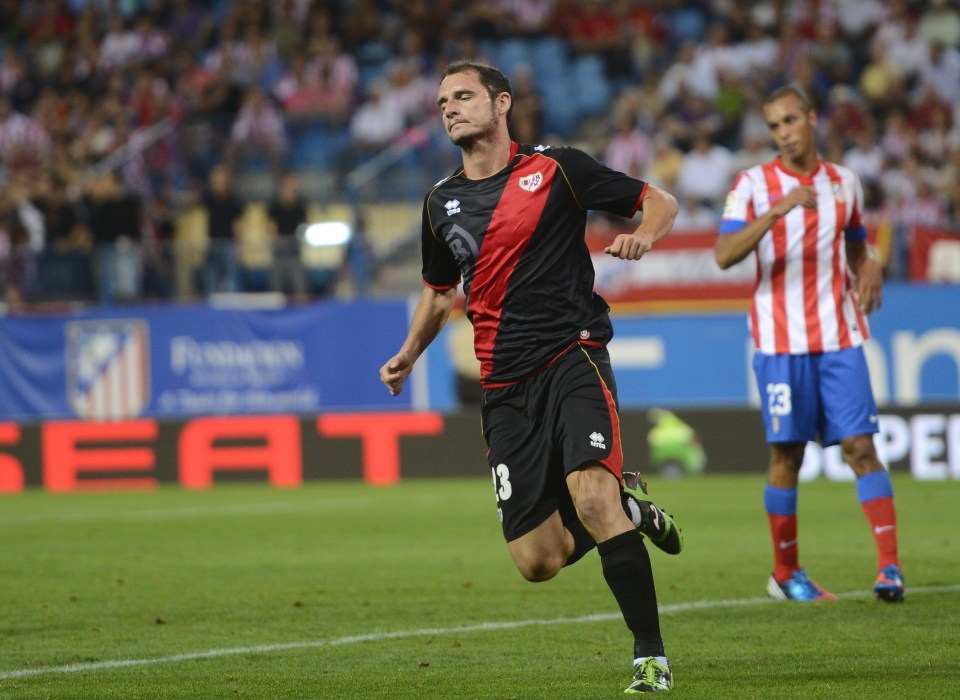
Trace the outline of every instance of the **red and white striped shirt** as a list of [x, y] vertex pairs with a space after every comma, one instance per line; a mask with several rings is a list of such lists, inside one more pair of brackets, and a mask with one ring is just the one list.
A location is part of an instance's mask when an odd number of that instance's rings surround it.
[[801, 176], [786, 170], [779, 158], [740, 172], [727, 198], [720, 227], [720, 234], [733, 233], [763, 214], [795, 187], [810, 186], [818, 193], [816, 210], [797, 206], [780, 218], [762, 238], [756, 248], [757, 276], [750, 317], [750, 328], [757, 350], [766, 354], [806, 354], [857, 347], [869, 336], [866, 319], [859, 309], [847, 263], [845, 240], [865, 240], [866, 234], [861, 222], [863, 191], [857, 174], [842, 165], [821, 161], [811, 176]]

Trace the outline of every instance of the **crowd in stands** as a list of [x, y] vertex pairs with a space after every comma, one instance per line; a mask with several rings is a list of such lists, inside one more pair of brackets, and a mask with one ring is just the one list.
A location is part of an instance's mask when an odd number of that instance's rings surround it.
[[[769, 90], [790, 81], [801, 83], [816, 105], [822, 157], [851, 166], [865, 183], [868, 216], [890, 223], [896, 233], [889, 252], [889, 273], [901, 277], [912, 226], [960, 227], [960, 9], [957, 0], [756, 0], [458, 0], [0, 0], [0, 287], [6, 303], [79, 298], [105, 302], [243, 290], [244, 278], [236, 272], [232, 226], [246, 202], [233, 185], [248, 172], [267, 173], [274, 191], [261, 195], [278, 238], [291, 237], [289, 216], [279, 223], [276, 199], [288, 174], [321, 175], [325, 187], [306, 193], [307, 198], [350, 199], [350, 174], [393, 147], [374, 196], [416, 198], [458, 162], [442, 135], [435, 102], [438, 76], [448, 62], [465, 56], [503, 67], [516, 86], [512, 130], [517, 141], [580, 145], [615, 167], [675, 192], [683, 205], [676, 230], [713, 228], [735, 172], [774, 155], [759, 106]], [[172, 253], [176, 220], [188, 206], [207, 208], [212, 245], [197, 258], [189, 274], [176, 274], [183, 261]], [[265, 287], [280, 285], [271, 274]]]

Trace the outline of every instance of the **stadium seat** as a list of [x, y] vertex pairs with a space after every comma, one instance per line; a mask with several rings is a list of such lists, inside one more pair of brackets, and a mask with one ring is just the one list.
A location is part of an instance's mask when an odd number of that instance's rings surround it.
[[350, 143], [350, 136], [348, 130], [327, 127], [317, 124], [300, 127], [291, 132], [291, 148], [287, 160], [287, 167], [296, 170], [312, 168], [334, 168], [338, 166], [341, 155]]
[[613, 92], [606, 75], [604, 63], [600, 57], [593, 55], [579, 57], [572, 63], [570, 77], [573, 82], [578, 114], [580, 117], [595, 116], [606, 111], [611, 103]]
[[556, 80], [539, 85], [544, 100], [543, 119], [543, 128], [545, 136], [569, 137], [575, 132], [579, 118], [577, 101], [572, 83], [566, 80]]
[[530, 60], [539, 83], [561, 80], [568, 72], [568, 60], [567, 47], [563, 40], [558, 37], [547, 37], [536, 40], [532, 45], [530, 53]]
[[528, 40], [516, 38], [511, 38], [501, 41], [498, 50], [498, 59], [499, 63], [498, 67], [507, 75], [512, 74], [517, 66], [523, 64], [533, 65], [532, 54]]

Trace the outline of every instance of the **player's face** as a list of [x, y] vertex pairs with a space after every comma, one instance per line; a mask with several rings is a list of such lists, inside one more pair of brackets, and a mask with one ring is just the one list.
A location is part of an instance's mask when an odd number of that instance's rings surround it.
[[768, 104], [763, 108], [764, 117], [776, 145], [785, 159], [796, 162], [803, 161], [815, 154], [814, 126], [816, 122], [816, 116], [812, 110], [806, 110], [801, 100], [796, 95], [788, 94]]
[[486, 136], [493, 134], [498, 127], [499, 112], [497, 102], [492, 99], [474, 71], [465, 71], [445, 77], [441, 83], [438, 96], [438, 102], [447, 134], [454, 144], [462, 147], [467, 146]]

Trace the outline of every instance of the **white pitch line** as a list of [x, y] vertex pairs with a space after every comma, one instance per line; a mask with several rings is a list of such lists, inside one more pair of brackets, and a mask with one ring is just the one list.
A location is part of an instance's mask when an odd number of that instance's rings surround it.
[[362, 507], [363, 503], [338, 503], [332, 499], [321, 502], [301, 501], [293, 502], [283, 501], [251, 503], [226, 504], [214, 506], [188, 506], [159, 509], [146, 509], [134, 511], [26, 514], [0, 517], [0, 526], [7, 527], [59, 524], [76, 524], [112, 522], [148, 522], [197, 518], [205, 518], [227, 516], [247, 516], [308, 513], [313, 512], [327, 512], [335, 508], [345, 509]]
[[[82, 663], [15, 670], [0, 672], [0, 680], [6, 680], [53, 674], [64, 674], [144, 666], [248, 654], [264, 654], [281, 651], [315, 648], [328, 648], [368, 642], [373, 642], [429, 636], [508, 630], [534, 626], [586, 623], [621, 619], [620, 613], [604, 613], [569, 618], [541, 619], [483, 623], [469, 626], [419, 629], [393, 632], [378, 632], [341, 637], [327, 640], [319, 640], [206, 650], [146, 659], [131, 659]], [[753, 606], [768, 604], [783, 604], [783, 602], [764, 597], [758, 598], [711, 601], [696, 601], [660, 606], [660, 614], [667, 614], [691, 611]], [[909, 588], [909, 596], [960, 591], [960, 585]], [[861, 591], [841, 594], [841, 598], [854, 598], [869, 597], [871, 593]]]

